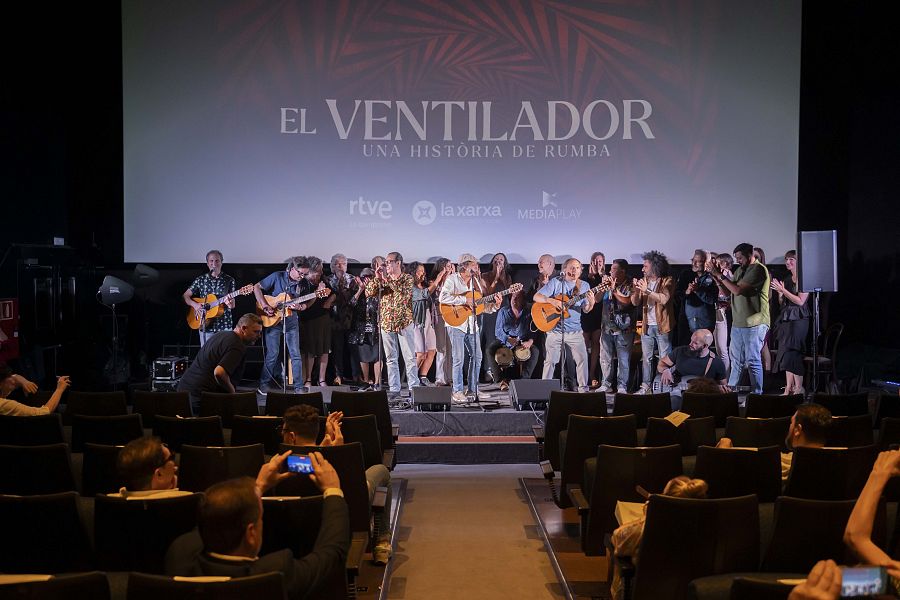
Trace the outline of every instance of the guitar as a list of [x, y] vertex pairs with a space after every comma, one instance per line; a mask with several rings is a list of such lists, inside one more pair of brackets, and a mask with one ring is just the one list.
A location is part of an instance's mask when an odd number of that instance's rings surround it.
[[[468, 304], [455, 305], [445, 304], [441, 304], [439, 308], [444, 321], [451, 326], [458, 326], [463, 324], [468, 318], [472, 316], [473, 310]], [[491, 293], [487, 298], [483, 298], [481, 292], [474, 290], [475, 306], [474, 314], [478, 315], [482, 314], [485, 309], [485, 303], [495, 295]], [[507, 289], [500, 292], [495, 292], [503, 296], [521, 291], [523, 287], [521, 283], [514, 283]], [[468, 292], [455, 295], [458, 297], [463, 297], [467, 299], [473, 298], [473, 292]]]
[[212, 294], [207, 295], [205, 298], [199, 297], [192, 298], [193, 301], [203, 304], [203, 309], [199, 310], [189, 308], [186, 319], [188, 326], [192, 329], [200, 329], [201, 323], [205, 326], [208, 325], [210, 320], [219, 316], [223, 311], [221, 304], [239, 295], [248, 295], [253, 293], [254, 284], [248, 284], [239, 289], [219, 298]]
[[293, 315], [292, 309], [298, 305], [316, 298], [324, 298], [331, 294], [331, 290], [326, 287], [306, 295], [291, 299], [289, 295], [285, 292], [276, 296], [265, 295], [264, 297], [269, 306], [274, 304], [275, 314], [271, 316], [266, 315], [264, 311], [264, 307], [257, 302], [257, 313], [261, 318], [264, 327], [271, 327], [281, 322], [282, 318]]
[[540, 330], [546, 332], [550, 332], [559, 322], [561, 312], [563, 319], [569, 317], [569, 309], [582, 299], [590, 292], [604, 292], [610, 289], [609, 284], [600, 284], [582, 293], [572, 297], [562, 294], [553, 297], [563, 303], [562, 311], [556, 308], [550, 303], [535, 303], [531, 308], [532, 319], [536, 327]]

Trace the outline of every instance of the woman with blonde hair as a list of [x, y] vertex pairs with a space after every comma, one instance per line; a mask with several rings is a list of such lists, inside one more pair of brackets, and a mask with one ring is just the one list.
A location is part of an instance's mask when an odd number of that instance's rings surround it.
[[[638, 559], [638, 551], [643, 532], [646, 519], [646, 503], [644, 509], [644, 515], [632, 521], [623, 524], [612, 533], [612, 540], [615, 556], [630, 556], [636, 566]], [[692, 479], [683, 475], [671, 479], [664, 488], [662, 495], [683, 498], [706, 499], [709, 486], [703, 479]], [[624, 591], [621, 572], [616, 563], [610, 585], [610, 592], [614, 600], [622, 600]]]

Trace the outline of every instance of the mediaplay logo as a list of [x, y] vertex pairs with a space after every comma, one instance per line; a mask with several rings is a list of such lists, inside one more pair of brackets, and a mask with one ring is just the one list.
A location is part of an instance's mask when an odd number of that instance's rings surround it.
[[434, 222], [437, 216], [437, 208], [432, 202], [423, 200], [417, 202], [412, 209], [412, 216], [414, 221], [418, 224], [424, 226], [429, 225]]

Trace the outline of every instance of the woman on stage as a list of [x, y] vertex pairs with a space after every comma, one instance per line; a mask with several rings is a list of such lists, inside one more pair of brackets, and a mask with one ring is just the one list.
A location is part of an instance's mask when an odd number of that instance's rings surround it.
[[[600, 386], [598, 372], [598, 367], [601, 348], [602, 320], [602, 310], [593, 310], [587, 313], [582, 314], [581, 319], [582, 330], [589, 353], [589, 377], [591, 390]], [[598, 251], [591, 255], [588, 274], [586, 278], [588, 285], [592, 288], [601, 284], [605, 271], [605, 255]]]
[[773, 371], [785, 371], [786, 377], [785, 395], [794, 394], [804, 394], [803, 382], [804, 372], [803, 353], [809, 328], [809, 309], [807, 305], [808, 293], [799, 291], [797, 272], [796, 250], [790, 250], [784, 256], [789, 275], [783, 282], [773, 278], [770, 285], [771, 289], [777, 292], [781, 309], [775, 328], [775, 334], [778, 346]]
[[416, 359], [420, 381], [422, 385], [430, 385], [428, 374], [435, 358], [437, 348], [433, 316], [431, 297], [424, 264], [414, 261], [407, 266], [407, 272], [413, 276], [412, 302]]

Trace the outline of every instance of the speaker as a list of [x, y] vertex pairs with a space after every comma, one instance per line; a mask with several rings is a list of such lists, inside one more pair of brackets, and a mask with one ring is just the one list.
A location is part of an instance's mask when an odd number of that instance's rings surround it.
[[451, 406], [451, 387], [447, 386], [425, 387], [427, 386], [416, 386], [411, 388], [412, 398], [414, 408], [418, 411], [429, 411], [438, 412], [449, 411]]
[[798, 233], [798, 277], [800, 290], [806, 292], [820, 291], [825, 292], [838, 292], [837, 255], [837, 233], [834, 229], [828, 231], [804, 231]]
[[128, 301], [133, 297], [134, 291], [134, 287], [130, 284], [113, 276], [107, 275], [104, 279], [97, 293], [100, 297], [100, 302], [107, 306], [124, 303]]
[[518, 411], [528, 408], [534, 410], [544, 410], [549, 400], [549, 396], [551, 391], [560, 389], [559, 379], [515, 379], [511, 381], [510, 390], [510, 397], [512, 406]]

